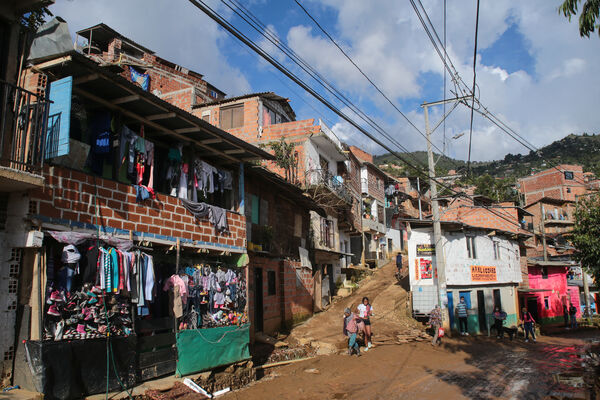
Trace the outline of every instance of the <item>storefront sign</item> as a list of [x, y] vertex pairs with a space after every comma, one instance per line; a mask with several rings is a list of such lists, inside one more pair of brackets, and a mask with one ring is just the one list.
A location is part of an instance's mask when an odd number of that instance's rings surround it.
[[496, 266], [471, 266], [471, 280], [474, 282], [495, 282], [497, 279], [496, 270]]
[[417, 252], [417, 256], [431, 256], [435, 254], [435, 245], [431, 244], [417, 244], [416, 247]]

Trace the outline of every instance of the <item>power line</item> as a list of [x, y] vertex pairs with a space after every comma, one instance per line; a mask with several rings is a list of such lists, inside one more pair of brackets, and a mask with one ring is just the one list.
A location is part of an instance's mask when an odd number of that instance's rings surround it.
[[263, 23], [248, 9], [242, 5], [236, 0], [230, 0], [228, 1], [237, 6], [237, 10], [224, 0], [220, 0], [255, 30], [283, 52], [297, 65], [305, 72], [322, 86], [343, 104], [355, 113], [364, 121], [392, 143], [402, 150], [406, 155], [412, 159], [414, 163], [418, 164], [421, 162], [410, 153], [408, 149], [401, 144], [388, 133], [375, 121], [356, 106], [342, 93], [329, 82], [317, 71], [312, 66], [286, 45]]
[[[304, 12], [338, 49], [348, 60], [362, 75], [386, 100], [419, 134], [429, 141], [426, 135], [400, 110], [390, 99], [357, 64], [326, 30], [323, 27], [298, 0], [294, 0], [296, 3]], [[433, 142], [432, 145], [443, 155], [443, 150], [439, 149]]]
[[476, 77], [476, 62], [477, 52], [478, 34], [479, 12], [480, 0], [477, 0], [476, 16], [475, 33], [474, 47], [473, 64], [473, 84], [472, 93], [473, 95], [472, 100], [472, 104], [470, 112], [470, 129], [469, 138], [468, 153], [467, 172], [470, 176], [471, 170], [470, 171], [471, 156], [472, 133], [473, 131], [473, 117], [474, 115], [473, 108], [475, 100], [474, 93], [475, 93]]
[[[511, 128], [503, 121], [488, 110], [481, 102], [478, 96], [468, 88], [458, 73], [447, 53], [445, 46], [441, 44], [442, 49], [447, 58], [443, 57], [439, 48], [441, 40], [427, 13], [420, 0], [417, 0], [421, 7], [425, 16], [431, 27], [431, 32], [421, 13], [415, 4], [414, 0], [410, 0], [414, 10], [422, 24], [431, 42], [447, 70], [451, 75], [457, 91], [464, 93], [465, 87], [467, 92], [471, 92], [475, 101], [470, 107], [467, 103], [463, 103], [468, 107], [476, 111], [487, 118], [500, 128], [505, 133], [528, 149], [539, 154], [539, 149], [528, 141], [528, 140]], [[553, 168], [560, 172], [564, 172], [551, 161], [541, 156], [542, 160], [549, 164]], [[575, 180], [579, 183], [585, 185], [585, 182]], [[462, 83], [463, 90], [457, 86]], [[437, 43], [434, 39], [433, 36], [437, 37]]]
[[[219, 14], [201, 0], [188, 0], [195, 6], [201, 10], [216, 22], [266, 60], [301, 87], [312, 95], [332, 111], [337, 114], [370, 139], [385, 149], [408, 166], [417, 172], [418, 175], [425, 176], [452, 192], [457, 196], [464, 196], [474, 201], [473, 197], [467, 195], [456, 191], [434, 177], [430, 177], [421, 169], [413, 165], [389, 147], [359, 125], [349, 117], [303, 81], [271, 56], [253, 41], [241, 32]], [[504, 217], [488, 207], [484, 207], [489, 211], [510, 223], [520, 227], [520, 224]]]

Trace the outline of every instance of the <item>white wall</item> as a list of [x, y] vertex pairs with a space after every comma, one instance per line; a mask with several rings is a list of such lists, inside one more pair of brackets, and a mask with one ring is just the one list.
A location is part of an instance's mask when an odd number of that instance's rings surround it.
[[[446, 263], [446, 285], [477, 285], [495, 283], [521, 283], [520, 258], [517, 241], [507, 239], [497, 235], [492, 237], [487, 236], [484, 231], [474, 231], [470, 232], [444, 232], [442, 242]], [[433, 244], [433, 234], [431, 229], [419, 228], [411, 231], [408, 236], [409, 274], [411, 285], [433, 285], [433, 279], [417, 279], [415, 260], [419, 258], [431, 259], [435, 267], [435, 256], [416, 257], [416, 244]], [[491, 266], [496, 267], [496, 281], [490, 282], [474, 282], [471, 278], [471, 268], [473, 266]], [[476, 259], [468, 258], [465, 233], [475, 235]], [[494, 259], [493, 240], [497, 240], [500, 245], [500, 259]]]
[[338, 176], [337, 166], [337, 162], [322, 150], [311, 140], [307, 140], [304, 147], [306, 156], [306, 163], [305, 163], [307, 170], [319, 169], [321, 168], [320, 164], [319, 157], [320, 156], [328, 161], [328, 171], [334, 176]]
[[386, 243], [388, 239], [392, 239], [393, 243], [392, 244], [393, 248], [388, 248], [388, 252], [390, 253], [402, 251], [401, 250], [402, 231], [397, 229], [392, 228], [388, 228], [386, 232]]

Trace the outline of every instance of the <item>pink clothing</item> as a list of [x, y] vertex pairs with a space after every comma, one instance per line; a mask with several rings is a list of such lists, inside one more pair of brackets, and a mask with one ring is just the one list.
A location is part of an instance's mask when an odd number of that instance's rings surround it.
[[173, 274], [166, 282], [162, 290], [167, 291], [171, 288], [176, 286], [179, 288], [179, 292], [182, 298], [182, 301], [185, 305], [187, 302], [187, 296], [188, 298], [187, 288], [186, 284], [180, 276]]

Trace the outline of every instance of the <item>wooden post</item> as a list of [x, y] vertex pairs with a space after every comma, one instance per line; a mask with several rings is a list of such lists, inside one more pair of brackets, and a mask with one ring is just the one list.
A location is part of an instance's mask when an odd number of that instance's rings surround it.
[[[175, 274], [178, 274], [180, 262], [180, 240], [181, 239], [177, 238], [176, 243], [176, 257]], [[178, 331], [178, 323], [177, 318], [174, 314], [174, 332], [177, 333]], [[173, 296], [174, 297], [175, 295], [175, 291]]]

